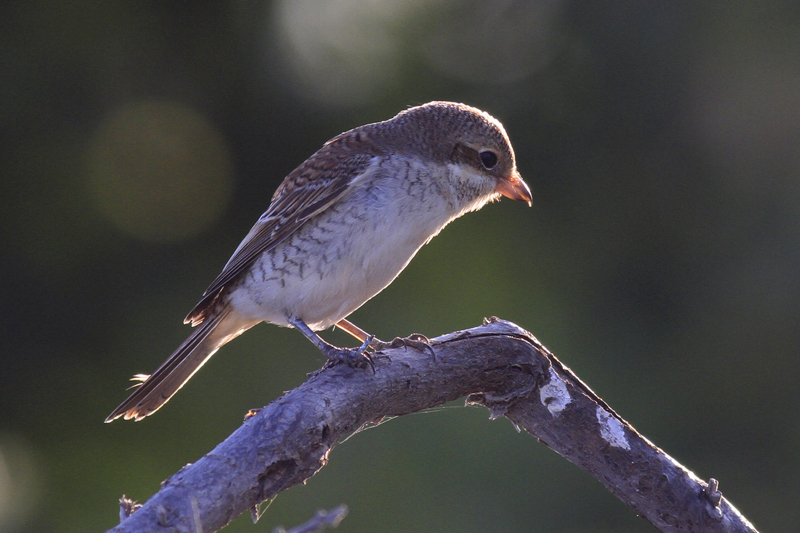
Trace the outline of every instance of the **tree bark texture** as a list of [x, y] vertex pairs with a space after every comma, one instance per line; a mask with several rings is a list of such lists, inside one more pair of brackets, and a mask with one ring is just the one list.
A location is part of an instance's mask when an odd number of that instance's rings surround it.
[[216, 532], [245, 511], [314, 475], [326, 464], [332, 446], [363, 425], [386, 416], [398, 416], [423, 410], [467, 395], [469, 403], [485, 405], [494, 417], [504, 416], [573, 463], [595, 476], [616, 496], [662, 532], [756, 532], [755, 528], [719, 493], [716, 481], [704, 482], [639, 434], [529, 333], [510, 322], [492, 318], [482, 326], [441, 336], [431, 341], [436, 357], [425, 351], [401, 347], [374, 354], [375, 372], [338, 365], [321, 369], [299, 387], [283, 395], [251, 418], [207, 455], [173, 475], [151, 499], [111, 531], [119, 533], [149, 531]]

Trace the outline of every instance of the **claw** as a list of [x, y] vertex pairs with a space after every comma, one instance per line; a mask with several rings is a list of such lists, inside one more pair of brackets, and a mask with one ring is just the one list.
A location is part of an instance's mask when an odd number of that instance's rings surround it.
[[[375, 374], [374, 361], [367, 351], [375, 337], [367, 334], [362, 345], [358, 348], [353, 349], [341, 348], [332, 345], [326, 342], [316, 333], [300, 318], [293, 315], [289, 315], [286, 320], [298, 330], [325, 354], [327, 360], [326, 367], [340, 362], [344, 362], [351, 367], [361, 367], [365, 363], [369, 365]], [[351, 324], [345, 320], [344, 324]]]
[[366, 360], [366, 361], [372, 370], [374, 376], [376, 373], [374, 363], [374, 361], [370, 354], [364, 352], [363, 355]]
[[325, 354], [330, 363], [344, 363], [351, 367], [360, 367], [367, 363], [375, 374], [375, 368], [373, 359], [368, 352], [368, 349], [374, 340], [374, 336], [369, 336], [360, 347], [352, 349], [332, 347], [325, 350]]
[[429, 352], [434, 360], [436, 359], [436, 355], [434, 350], [429, 339], [425, 335], [414, 333], [405, 339], [407, 344], [421, 351], [429, 351]]

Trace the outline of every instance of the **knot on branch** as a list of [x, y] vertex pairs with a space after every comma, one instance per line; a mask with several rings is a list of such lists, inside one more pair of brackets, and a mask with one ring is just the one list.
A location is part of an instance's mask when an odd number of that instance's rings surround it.
[[528, 364], [522, 364], [516, 363], [508, 366], [506, 370], [509, 378], [506, 382], [502, 383], [497, 390], [474, 393], [469, 395], [466, 400], [466, 405], [480, 405], [486, 407], [490, 412], [490, 419], [496, 419], [505, 416], [509, 410], [521, 399], [529, 397], [540, 385], [542, 381], [543, 371], [540, 361], [535, 360]]

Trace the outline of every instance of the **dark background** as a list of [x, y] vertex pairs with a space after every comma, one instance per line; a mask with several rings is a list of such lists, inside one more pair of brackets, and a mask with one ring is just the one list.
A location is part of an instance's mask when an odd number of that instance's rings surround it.
[[[355, 323], [384, 339], [417, 331], [431, 336], [479, 324], [483, 316], [499, 315], [530, 330], [640, 431], [700, 477], [720, 479], [722, 492], [762, 531], [791, 531], [800, 520], [798, 502], [800, 279], [800, 3], [775, 1], [715, 2], [422, 2], [288, 1], [276, 2], [28, 2], [0, 7], [0, 126], [2, 263], [0, 341], [0, 532], [97, 532], [115, 525], [120, 494], [145, 501], [179, 467], [200, 457], [239, 425], [245, 410], [268, 403], [322, 364], [322, 356], [297, 332], [261, 325], [222, 350], [164, 409], [142, 423], [102, 421], [123, 398], [130, 375], [154, 370], [189, 332], [181, 322], [261, 212], [281, 179], [329, 138], [350, 127], [391, 117], [403, 108], [435, 99], [461, 101], [489, 111], [504, 123], [516, 149], [519, 169], [534, 191], [533, 209], [505, 200], [459, 220], [428, 245], [393, 285], [353, 315]], [[330, 464], [307, 484], [280, 495], [256, 526], [244, 515], [228, 531], [263, 531], [304, 522], [315, 510], [345, 503], [352, 509], [340, 531], [644, 532], [653, 530], [593, 479], [502, 419], [491, 422], [485, 409], [453, 407], [394, 420], [355, 436], [332, 451]], [[332, 343], [353, 343], [341, 332], [326, 333]]]

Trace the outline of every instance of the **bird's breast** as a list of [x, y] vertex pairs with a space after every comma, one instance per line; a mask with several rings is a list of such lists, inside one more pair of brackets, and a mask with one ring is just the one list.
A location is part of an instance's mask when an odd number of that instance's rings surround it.
[[443, 166], [435, 169], [414, 161], [377, 163], [367, 170], [370, 174], [356, 181], [354, 186], [337, 202], [307, 222], [285, 241], [260, 256], [229, 295], [236, 309], [254, 318], [287, 326], [287, 316], [292, 315], [300, 317], [314, 330], [325, 329], [350, 314], [392, 282], [422, 246], [440, 231], [459, 212], [452, 196], [436, 172], [447, 172]]

